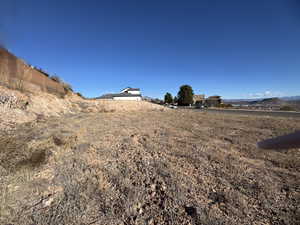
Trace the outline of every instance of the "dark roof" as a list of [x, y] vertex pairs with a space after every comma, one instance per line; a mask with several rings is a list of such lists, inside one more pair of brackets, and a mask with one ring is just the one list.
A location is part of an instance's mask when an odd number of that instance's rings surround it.
[[214, 95], [216, 96], [209, 96], [208, 99], [220, 99], [222, 97], [220, 96]]
[[101, 96], [95, 99], [112, 99], [114, 97], [141, 97], [141, 95], [139, 94], [121, 93], [117, 93], [119, 94], [106, 94]]
[[140, 89], [138, 88], [134, 88], [128, 87], [123, 89], [120, 91], [125, 91], [123, 90], [128, 89], [127, 91], [140, 91]]

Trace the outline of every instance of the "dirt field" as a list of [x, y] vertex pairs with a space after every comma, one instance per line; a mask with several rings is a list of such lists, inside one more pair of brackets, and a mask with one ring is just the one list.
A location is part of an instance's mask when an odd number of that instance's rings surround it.
[[19, 124], [11, 134], [2, 131], [0, 138], [0, 224], [27, 225], [39, 224], [43, 225], [82, 224], [121, 224], [125, 225], [134, 224], [294, 224], [300, 224], [300, 149], [276, 152], [256, 149], [256, 143], [260, 140], [288, 133], [300, 128], [300, 120], [248, 116], [226, 115], [216, 115], [208, 113], [180, 110], [170, 111], [88, 113], [66, 114], [60, 117], [38, 118], [31, 122]]

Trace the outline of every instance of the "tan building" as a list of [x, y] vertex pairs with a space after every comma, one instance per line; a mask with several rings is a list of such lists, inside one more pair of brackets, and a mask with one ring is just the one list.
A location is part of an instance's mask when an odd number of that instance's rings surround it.
[[205, 100], [205, 104], [209, 107], [215, 107], [219, 106], [222, 102], [221, 96], [211, 96], [209, 97]]
[[205, 102], [205, 95], [203, 94], [199, 95], [194, 95], [193, 98], [193, 103], [196, 104], [196, 103], [199, 104], [204, 104]]

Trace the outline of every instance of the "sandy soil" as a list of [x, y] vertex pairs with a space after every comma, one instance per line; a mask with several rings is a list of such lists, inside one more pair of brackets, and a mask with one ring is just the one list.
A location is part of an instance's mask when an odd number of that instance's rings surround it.
[[84, 112], [85, 113], [96, 112], [100, 113], [107, 112], [122, 112], [145, 111], [165, 111], [169, 109], [162, 106], [143, 101], [124, 101], [102, 100], [98, 100], [84, 99], [73, 93], [68, 93], [64, 98], [54, 95], [42, 92], [37, 93], [27, 92], [22, 92], [4, 87], [0, 86], [0, 130], [5, 131], [13, 131], [17, 125], [23, 123], [55, 116], [56, 117], [64, 115], [76, 114]]
[[276, 151], [257, 150], [256, 143], [260, 140], [288, 133], [300, 128], [300, 120], [247, 116], [223, 115], [182, 110], [169, 110], [169, 111], [85, 113], [68, 114], [58, 117], [42, 118], [16, 126], [14, 132], [8, 134], [4, 132], [0, 136], [0, 224], [124, 224], [300, 224], [300, 149]]

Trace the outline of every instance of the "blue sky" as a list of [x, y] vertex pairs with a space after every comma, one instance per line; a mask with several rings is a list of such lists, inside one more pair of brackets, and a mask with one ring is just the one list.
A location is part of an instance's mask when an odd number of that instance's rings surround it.
[[89, 97], [117, 91], [128, 86], [141, 88], [144, 95], [162, 98], [166, 91], [176, 94], [180, 85], [189, 84], [193, 87], [195, 93], [204, 93], [208, 95], [218, 94], [226, 98], [240, 98], [300, 95], [300, 0], [253, 0], [249, 1], [233, 0], [184, 0], [179, 1], [175, 0], [84, 0], [25, 0], [1, 0], [0, 19], [0, 40], [10, 51], [32, 64], [42, 68], [52, 74], [57, 74], [64, 80], [72, 84], [75, 90]]

